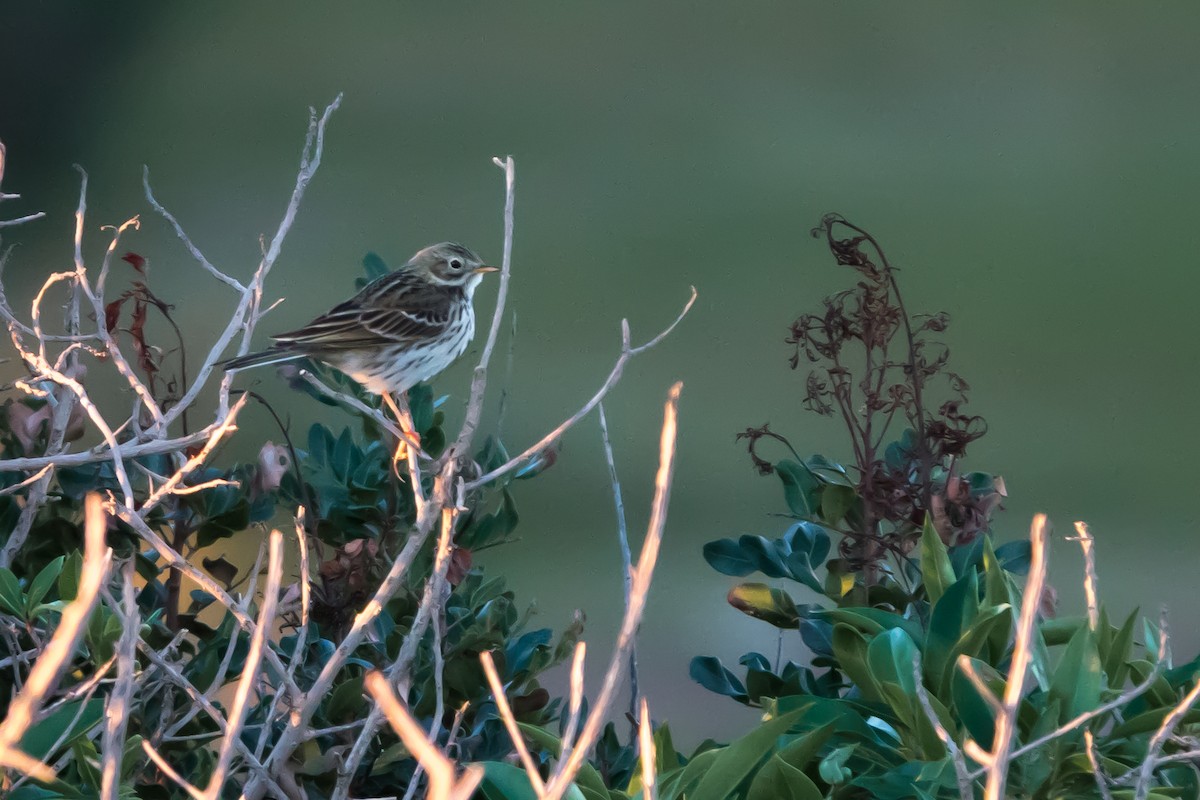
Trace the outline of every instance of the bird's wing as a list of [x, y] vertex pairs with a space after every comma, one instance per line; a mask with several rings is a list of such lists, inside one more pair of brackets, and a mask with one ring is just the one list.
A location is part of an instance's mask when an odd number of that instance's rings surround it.
[[281, 344], [319, 350], [355, 349], [360, 347], [411, 343], [437, 337], [449, 324], [451, 295], [446, 288], [430, 283], [402, 270], [383, 276], [369, 284], [353, 298], [337, 306], [300, 329], [272, 337]]

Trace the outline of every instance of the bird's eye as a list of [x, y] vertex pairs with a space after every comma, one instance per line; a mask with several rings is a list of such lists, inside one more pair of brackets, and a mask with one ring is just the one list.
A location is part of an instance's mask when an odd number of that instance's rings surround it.
[[463, 261], [456, 259], [451, 259], [449, 262], [449, 268], [454, 271], [459, 271], [463, 269]]

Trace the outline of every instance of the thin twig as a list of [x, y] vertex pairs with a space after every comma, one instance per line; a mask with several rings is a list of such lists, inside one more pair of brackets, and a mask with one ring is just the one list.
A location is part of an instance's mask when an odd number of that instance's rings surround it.
[[973, 800], [974, 796], [973, 785], [964, 756], [951, 734], [942, 723], [933, 707], [927, 691], [923, 683], [924, 679], [919, 655], [913, 662], [913, 679], [919, 703], [928, 720], [950, 755], [954, 766], [961, 800]]
[[259, 679], [259, 669], [266, 646], [266, 635], [274, 624], [277, 601], [282, 578], [283, 560], [282, 534], [277, 530], [272, 530], [270, 536], [268, 574], [256, 628], [251, 638], [248, 654], [230, 708], [228, 721], [215, 767], [203, 795], [206, 800], [218, 800], [232, 756], [234, 748], [247, 714], [249, 696], [253, 686]]
[[1078, 541], [1082, 550], [1085, 562], [1084, 586], [1087, 603], [1089, 626], [1093, 632], [1098, 631], [1099, 621], [1099, 605], [1097, 588], [1098, 584], [1094, 550], [1094, 540], [1086, 523], [1077, 520], [1074, 524], [1077, 536], [1067, 538]]
[[[599, 423], [615, 508], [617, 525], [617, 533], [622, 563], [625, 594], [625, 606], [628, 607], [632, 590], [632, 559], [627, 532], [627, 523], [620, 483], [617, 472], [602, 401], [597, 407]], [[630, 684], [630, 717], [636, 720], [639, 698], [636, 638], [630, 653], [628, 669]]]
[[650, 519], [637, 566], [634, 572], [633, 592], [596, 702], [571, 753], [560, 761], [547, 787], [544, 800], [559, 800], [566, 791], [587, 754], [598, 739], [621, 682], [620, 677], [643, 613], [662, 539], [674, 469], [678, 402], [682, 384], [677, 382], [671, 389], [664, 410], [664, 419], [660, 440], [660, 456]]
[[480, 653], [479, 658], [497, 707], [497, 712], [507, 730], [533, 788], [540, 798], [545, 790], [545, 784], [538, 771], [537, 765], [529, 751], [506, 696], [502, 682], [496, 668], [490, 650]]
[[100, 495], [90, 493], [85, 502], [85, 548], [83, 564], [75, 599], [63, 609], [59, 625], [31, 670], [19, 694], [10, 702], [7, 716], [0, 725], [0, 765], [16, 768], [44, 781], [53, 779], [53, 772], [16, 749], [16, 745], [35, 718], [39, 709], [62, 674], [79, 639], [106, 577], [111, 554], [105, 543], [107, 524]]
[[629, 359], [655, 346], [674, 330], [691, 309], [697, 297], [696, 289], [692, 286], [690, 298], [676, 319], [655, 337], [640, 346], [634, 347], [630, 345], [629, 329], [627, 320], [622, 320], [622, 344], [620, 354], [604, 383], [588, 402], [539, 441], [505, 463], [468, 483], [466, 488], [469, 492], [487, 484], [523, 465], [529, 458], [542, 452], [595, 408], [618, 382]]
[[383, 710], [389, 723], [400, 737], [406, 747], [424, 767], [429, 776], [430, 788], [428, 797], [432, 800], [467, 800], [483, 778], [483, 768], [479, 765], [470, 765], [459, 779], [455, 778], [453, 763], [448, 759], [426, 738], [425, 733], [396, 697], [387, 679], [380, 672], [370, 672], [363, 683], [368, 691]]
[[1015, 639], [1008, 678], [1002, 700], [1002, 711], [996, 718], [992, 749], [984, 763], [988, 773], [983, 800], [1003, 800], [1012, 748], [1012, 739], [1016, 729], [1017, 716], [1033, 648], [1032, 642], [1046, 577], [1046, 540], [1048, 533], [1048, 523], [1045, 514], [1037, 514], [1034, 518], [1031, 528], [1031, 557]]
[[653, 738], [653, 732], [650, 719], [647, 700], [643, 697], [640, 702], [640, 709], [638, 735], [643, 788], [642, 797], [646, 800], [657, 800], [655, 749]]
[[105, 723], [102, 747], [102, 784], [100, 796], [102, 800], [117, 800], [120, 793], [120, 769], [122, 764], [126, 730], [135, 686], [136, 660], [136, 648], [141, 626], [141, 620], [135, 596], [135, 561], [130, 557], [122, 569], [122, 587], [120, 611], [122, 615], [122, 630], [117, 649], [117, 681], [110, 694], [105, 708]]
[[1113, 800], [1106, 775], [1095, 748], [1094, 737], [1091, 731], [1085, 729], [1083, 735], [1085, 746], [1085, 750], [1099, 794], [1103, 800]]

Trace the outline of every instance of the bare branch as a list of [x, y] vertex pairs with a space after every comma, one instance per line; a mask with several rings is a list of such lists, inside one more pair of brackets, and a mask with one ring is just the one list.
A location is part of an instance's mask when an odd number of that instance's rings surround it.
[[608, 377], [596, 393], [585, 405], [536, 443], [510, 460], [467, 484], [467, 490], [472, 491], [491, 482], [521, 466], [531, 457], [540, 453], [559, 439], [567, 431], [587, 415], [591, 410], [597, 406], [620, 379], [626, 364], [630, 358], [641, 353], [658, 343], [678, 325], [690, 310], [697, 297], [696, 289], [691, 287], [691, 296], [681, 312], [671, 324], [650, 341], [638, 347], [630, 347], [627, 321], [622, 321], [623, 338], [621, 352]]
[[650, 720], [647, 700], [643, 697], [640, 702], [640, 708], [638, 734], [643, 790], [642, 797], [646, 800], [657, 800], [655, 750], [653, 739], [653, 732]]
[[270, 536], [270, 552], [268, 564], [268, 575], [256, 628], [251, 638], [249, 650], [230, 708], [228, 722], [219, 752], [216, 766], [202, 796], [207, 800], [218, 800], [233, 753], [248, 711], [247, 705], [252, 687], [259, 679], [259, 669], [266, 646], [266, 635], [274, 624], [277, 601], [282, 578], [283, 560], [282, 534], [277, 530], [272, 530]]
[[1099, 605], [1097, 589], [1098, 584], [1094, 550], [1094, 540], [1086, 523], [1077, 520], [1074, 524], [1078, 536], [1066, 538], [1078, 541], [1082, 550], [1085, 562], [1084, 590], [1087, 602], [1089, 626], [1092, 631], [1097, 631], [1099, 624]]
[[364, 683], [368, 691], [383, 710], [389, 723], [400, 737], [406, 747], [418, 760], [429, 775], [430, 783], [429, 799], [434, 800], [467, 800], [483, 778], [483, 768], [477, 764], [469, 766], [460, 778], [455, 778], [453, 763], [448, 759], [425, 737], [425, 733], [396, 697], [385, 677], [380, 672], [372, 672], [367, 675]]
[[0, 764], [25, 771], [41, 780], [53, 779], [52, 771], [31, 769], [31, 760], [15, 748], [61, 675], [79, 639], [107, 575], [111, 552], [105, 545], [106, 519], [99, 494], [90, 494], [86, 501], [84, 562], [75, 599], [63, 610], [58, 627], [31, 670], [22, 690], [10, 703], [7, 716], [0, 725]]
[[1002, 712], [997, 716], [990, 760], [986, 763], [988, 775], [983, 800], [1003, 800], [1018, 712], [1028, 668], [1032, 657], [1032, 641], [1046, 577], [1046, 540], [1048, 533], [1048, 523], [1045, 514], [1038, 514], [1034, 518], [1031, 528], [1031, 561], [1024, 591], [1009, 673], [1002, 702]]
[[117, 800], [120, 793], [120, 770], [123, 754], [126, 731], [135, 684], [137, 642], [140, 634], [141, 620], [135, 596], [135, 561], [131, 557], [122, 568], [122, 589], [121, 596], [122, 630], [117, 649], [118, 678], [106, 704], [102, 752], [102, 775], [101, 800]]
[[621, 681], [620, 677], [643, 613], [662, 538], [674, 467], [678, 398], [683, 385], [677, 382], [671, 389], [664, 410], [664, 419], [660, 441], [660, 460], [655, 482], [655, 492], [648, 529], [634, 574], [633, 589], [601, 690], [579, 737], [569, 755], [564, 754], [547, 786], [544, 800], [559, 800], [566, 791], [588, 752], [598, 739]]

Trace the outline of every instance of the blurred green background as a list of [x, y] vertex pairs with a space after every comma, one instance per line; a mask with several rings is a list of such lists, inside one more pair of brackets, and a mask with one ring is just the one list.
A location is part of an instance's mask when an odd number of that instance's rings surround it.
[[[1179, 653], [1195, 652], [1194, 574], [1197, 566], [1195, 476], [1196, 320], [1200, 117], [1195, 4], [738, 3], [191, 3], [9, 3], [0, 19], [0, 137], [9, 147], [6, 218], [41, 209], [49, 218], [15, 231], [7, 279], [19, 308], [48, 271], [69, 268], [78, 161], [91, 172], [87, 256], [97, 259], [107, 239], [97, 229], [142, 212], [145, 226], [126, 243], [152, 260], [154, 290], [173, 301], [198, 355], [233, 301], [189, 260], [140, 195], [141, 164], [149, 165], [156, 192], [215, 264], [247, 277], [286, 206], [309, 107], [346, 93], [329, 130], [325, 159], [267, 288], [288, 301], [264, 323], [267, 330], [292, 328], [352, 292], [363, 252], [374, 249], [395, 265], [423, 245], [452, 237], [497, 260], [501, 249], [502, 177], [490, 157], [512, 153], [518, 166], [517, 231], [511, 301], [518, 318], [505, 437], [516, 448], [534, 440], [590, 396], [616, 357], [621, 316], [644, 339], [673, 317], [694, 283], [701, 297], [672, 339], [633, 363], [607, 407], [633, 531], [645, 525], [663, 400], [671, 381], [682, 379], [680, 461], [663, 556], [642, 637], [643, 682], [656, 717], [671, 719], [685, 742], [735, 732], [754, 716], [688, 682], [690, 656], [775, 650], [774, 630], [726, 606], [727, 580], [706, 567], [699, 550], [708, 539], [748, 532], [779, 534], [783, 504], [774, 478], [757, 478], [733, 434], [768, 420], [804, 451], [849, 456], [836, 424], [800, 411], [803, 375], [787, 369], [786, 325], [852, 279], [807, 232], [823, 212], [836, 209], [878, 236], [897, 265], [911, 310], [950, 312], [952, 364], [973, 386], [971, 409], [986, 416], [992, 432], [971, 449], [969, 466], [1004, 474], [1011, 494], [998, 537], [1024, 537], [1033, 511], [1049, 511], [1064, 536], [1075, 518], [1088, 519], [1098, 540], [1101, 590], [1118, 612], [1169, 604]], [[592, 676], [597, 680], [620, 613], [621, 584], [611, 498], [594, 418], [568, 435], [557, 467], [520, 488], [521, 541], [479, 557], [541, 608], [540, 622], [561, 628], [576, 607], [588, 613]], [[1058, 541], [1051, 568], [1066, 613], [1080, 610], [1080, 561], [1074, 544]], [[267, 370], [256, 388], [290, 410], [297, 432], [326, 410], [292, 394]], [[253, 408], [227, 458], [247, 457], [270, 421]], [[437, 382], [457, 418], [471, 369], [464, 360]], [[489, 317], [495, 289], [486, 283], [476, 307]]]

